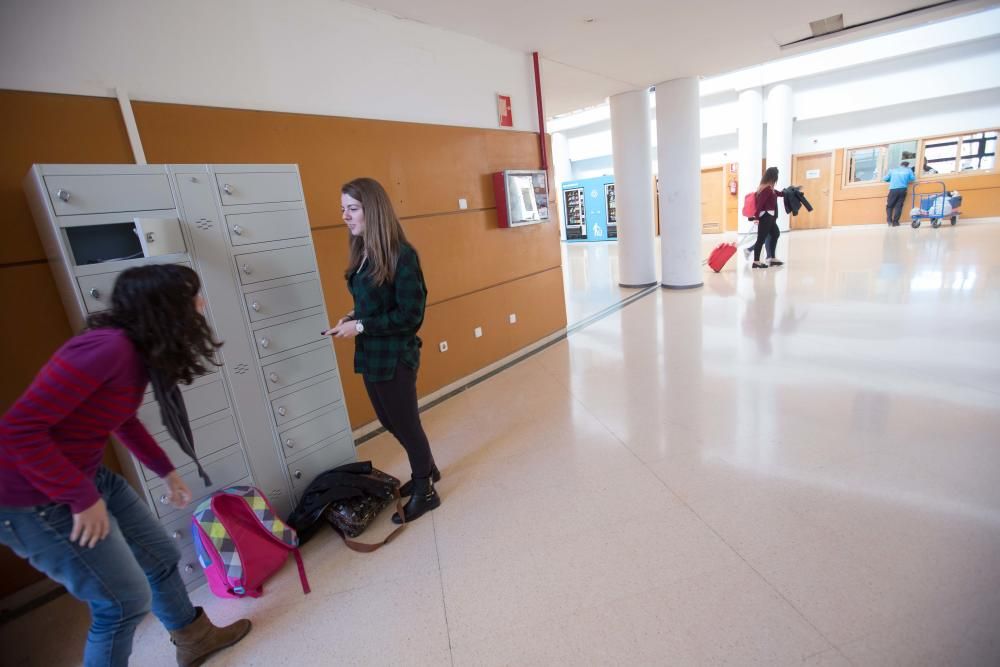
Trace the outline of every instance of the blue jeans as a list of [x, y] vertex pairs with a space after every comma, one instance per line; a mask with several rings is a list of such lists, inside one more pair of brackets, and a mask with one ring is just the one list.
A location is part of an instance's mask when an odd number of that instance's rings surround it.
[[[51, 504], [22, 508], [0, 507], [0, 541], [90, 606], [92, 619], [84, 654], [84, 666], [127, 666], [135, 628], [151, 609], [168, 630], [176, 630], [193, 622], [196, 614], [177, 569], [180, 554], [150, 510], [123, 478], [102, 467], [94, 480], [107, 506], [110, 520], [110, 534], [91, 549], [69, 541], [73, 515], [66, 504]], [[58, 636], [58, 628], [52, 628], [52, 637]]]

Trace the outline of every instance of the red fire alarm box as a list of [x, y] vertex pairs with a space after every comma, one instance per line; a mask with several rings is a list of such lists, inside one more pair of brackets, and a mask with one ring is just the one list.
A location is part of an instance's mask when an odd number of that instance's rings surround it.
[[497, 94], [499, 125], [501, 127], [513, 127], [511, 99], [511, 96], [507, 95]]
[[500, 227], [507, 228], [540, 223], [549, 220], [547, 171], [538, 170], [507, 170], [500, 172], [494, 172], [493, 179], [498, 221]]

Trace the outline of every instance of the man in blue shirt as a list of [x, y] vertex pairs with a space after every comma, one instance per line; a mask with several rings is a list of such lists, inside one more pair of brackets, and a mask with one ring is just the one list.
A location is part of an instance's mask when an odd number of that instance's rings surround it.
[[886, 209], [888, 226], [898, 226], [907, 192], [908, 186], [915, 178], [913, 172], [909, 167], [909, 162], [903, 161], [900, 166], [889, 170], [883, 180], [890, 183]]

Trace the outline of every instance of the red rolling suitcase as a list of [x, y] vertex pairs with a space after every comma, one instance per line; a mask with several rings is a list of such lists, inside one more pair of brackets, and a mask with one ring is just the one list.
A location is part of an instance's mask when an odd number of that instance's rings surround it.
[[724, 243], [717, 246], [711, 253], [708, 258], [707, 263], [712, 270], [718, 274], [729, 260], [736, 252], [736, 243]]

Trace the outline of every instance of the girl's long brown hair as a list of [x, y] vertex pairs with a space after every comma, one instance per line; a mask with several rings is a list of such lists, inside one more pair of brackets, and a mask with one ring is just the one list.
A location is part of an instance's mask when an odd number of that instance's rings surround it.
[[776, 185], [779, 175], [777, 167], [768, 167], [765, 171], [757, 190], [758, 193], [768, 186], [773, 187]]
[[114, 284], [110, 309], [90, 316], [87, 325], [90, 329], [108, 327], [122, 329], [135, 346], [140, 356], [149, 368], [160, 372], [168, 384], [180, 383], [189, 384], [197, 377], [221, 365], [216, 359], [216, 353], [223, 343], [216, 341], [207, 320], [197, 309], [195, 300], [201, 289], [200, 280], [196, 272], [186, 266], [170, 264], [156, 264], [130, 268], [121, 273]]
[[394, 278], [401, 245], [407, 241], [388, 194], [380, 183], [370, 178], [359, 178], [342, 185], [341, 192], [360, 202], [363, 210], [365, 221], [365, 230], [361, 235], [351, 237], [350, 241], [349, 262], [345, 277], [349, 277], [360, 268], [365, 256], [370, 267], [369, 274], [376, 285], [382, 285], [392, 282]]

